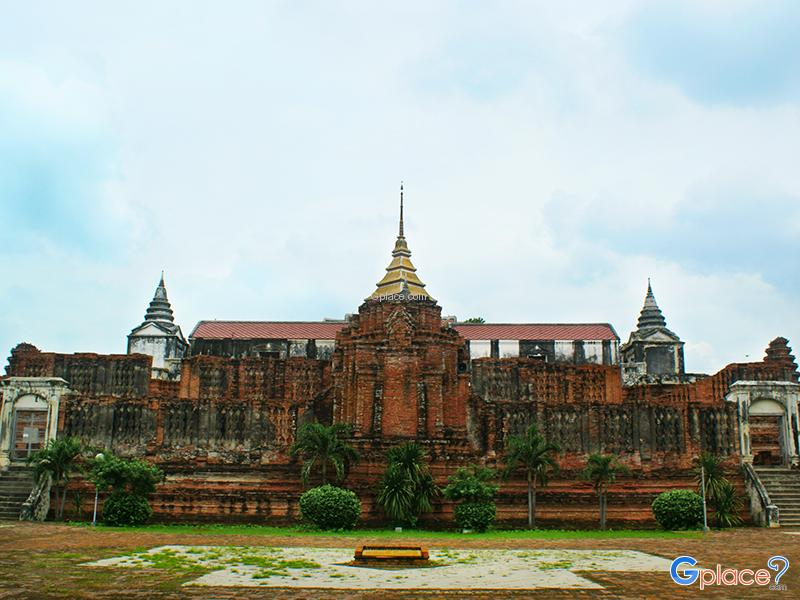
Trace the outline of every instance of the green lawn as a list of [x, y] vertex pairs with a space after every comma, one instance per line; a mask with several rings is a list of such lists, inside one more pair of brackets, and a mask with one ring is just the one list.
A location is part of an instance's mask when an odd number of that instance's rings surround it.
[[[95, 527], [99, 531], [112, 531], [122, 534], [129, 532], [140, 532], [209, 535], [238, 535], [295, 537], [316, 536], [354, 538], [368, 537], [373, 538], [483, 539], [488, 540], [523, 539], [606, 539], [629, 538], [698, 538], [704, 534], [700, 531], [624, 530], [494, 530], [483, 533], [464, 534], [453, 531], [412, 530], [408, 528], [401, 532], [396, 532], [392, 529], [357, 529], [350, 531], [323, 531], [300, 526], [277, 527], [273, 526], [213, 524], [203, 525], [169, 524], [154, 524], [137, 527], [118, 528], [102, 526]], [[90, 527], [89, 523], [69, 523], [76, 527]]]

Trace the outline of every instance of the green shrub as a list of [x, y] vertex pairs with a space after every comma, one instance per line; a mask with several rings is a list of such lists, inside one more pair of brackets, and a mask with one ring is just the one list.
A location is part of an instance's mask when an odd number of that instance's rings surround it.
[[302, 517], [321, 529], [352, 529], [361, 513], [361, 504], [356, 494], [352, 491], [330, 485], [324, 485], [307, 490], [301, 497], [299, 503]]
[[454, 518], [459, 527], [481, 532], [485, 531], [494, 520], [496, 516], [496, 507], [493, 501], [480, 501], [472, 502], [466, 501], [457, 505], [454, 510]]
[[94, 459], [89, 477], [100, 491], [104, 491], [110, 488], [114, 492], [128, 492], [141, 496], [155, 491], [157, 484], [164, 480], [164, 473], [160, 468], [137, 459], [126, 459], [117, 457], [109, 452], [105, 452], [103, 459]]
[[703, 507], [702, 498], [697, 494], [689, 490], [671, 490], [658, 495], [652, 503], [652, 508], [655, 518], [660, 525], [667, 530], [694, 529], [701, 525], [703, 520]]
[[490, 482], [497, 478], [497, 473], [494, 469], [472, 464], [465, 468], [459, 468], [454, 475], [448, 478], [448, 484], [443, 491], [445, 497], [451, 500], [461, 500], [469, 502], [491, 502], [500, 487], [496, 484]]
[[743, 506], [743, 498], [737, 494], [733, 485], [726, 480], [715, 492], [715, 496], [710, 499], [710, 503], [714, 510], [714, 521], [717, 527], [723, 528], [734, 527], [738, 526], [742, 524], [742, 520], [739, 514]]
[[114, 492], [105, 501], [103, 505], [102, 515], [102, 519], [105, 524], [113, 526], [137, 526], [146, 522], [152, 515], [152, 510], [144, 496], [125, 492]]

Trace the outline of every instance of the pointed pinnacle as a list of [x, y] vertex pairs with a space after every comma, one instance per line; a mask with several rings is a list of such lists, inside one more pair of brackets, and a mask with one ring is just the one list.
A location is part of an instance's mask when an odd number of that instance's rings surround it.
[[404, 201], [403, 196], [403, 183], [401, 180], [400, 191], [400, 210], [399, 233], [400, 238], [404, 237], [404, 229], [403, 206]]

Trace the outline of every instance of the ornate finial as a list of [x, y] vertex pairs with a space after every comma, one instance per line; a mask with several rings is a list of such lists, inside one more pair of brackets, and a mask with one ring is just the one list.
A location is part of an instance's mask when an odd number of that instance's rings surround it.
[[378, 284], [370, 299], [379, 299], [405, 293], [410, 299], [435, 301], [425, 290], [425, 285], [416, 274], [416, 269], [410, 259], [411, 254], [404, 236], [404, 185], [401, 180], [400, 189], [400, 209], [399, 230], [392, 254], [392, 260], [386, 270], [387, 272]]
[[146, 312], [145, 321], [151, 321], [174, 322], [171, 306], [167, 297], [167, 293], [164, 281], [164, 271], [162, 270], [160, 281], [156, 289], [152, 300]]
[[656, 300], [651, 287], [650, 278], [648, 278], [648, 286], [643, 309], [642, 310], [638, 322], [638, 328], [641, 329], [647, 327], [666, 327], [666, 322], [660, 309], [657, 304]]
[[404, 237], [404, 232], [403, 209], [403, 183], [401, 180], [400, 191], [400, 210], [399, 233], [399, 237], [402, 238]]

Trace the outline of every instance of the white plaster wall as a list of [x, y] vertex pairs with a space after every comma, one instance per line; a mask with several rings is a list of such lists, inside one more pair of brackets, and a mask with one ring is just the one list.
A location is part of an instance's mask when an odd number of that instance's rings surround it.
[[501, 358], [518, 357], [519, 355], [519, 340], [499, 340], [499, 355]]
[[491, 357], [491, 340], [470, 340], [470, 358], [474, 359], [486, 357]]
[[315, 341], [317, 352], [317, 359], [328, 359], [332, 356], [335, 346], [335, 340], [319, 340], [319, 339]]
[[130, 348], [129, 353], [136, 353], [145, 354], [153, 357], [152, 368], [165, 368], [166, 349], [167, 339], [163, 337], [132, 337], [130, 340]]
[[293, 339], [289, 341], [289, 357], [306, 357], [307, 351], [307, 347], [308, 339]]
[[554, 344], [555, 358], [556, 362], [571, 362], [574, 358], [574, 342], [571, 340], [556, 340]]
[[587, 363], [602, 364], [603, 353], [602, 350], [602, 341], [584, 341], [584, 351]]

